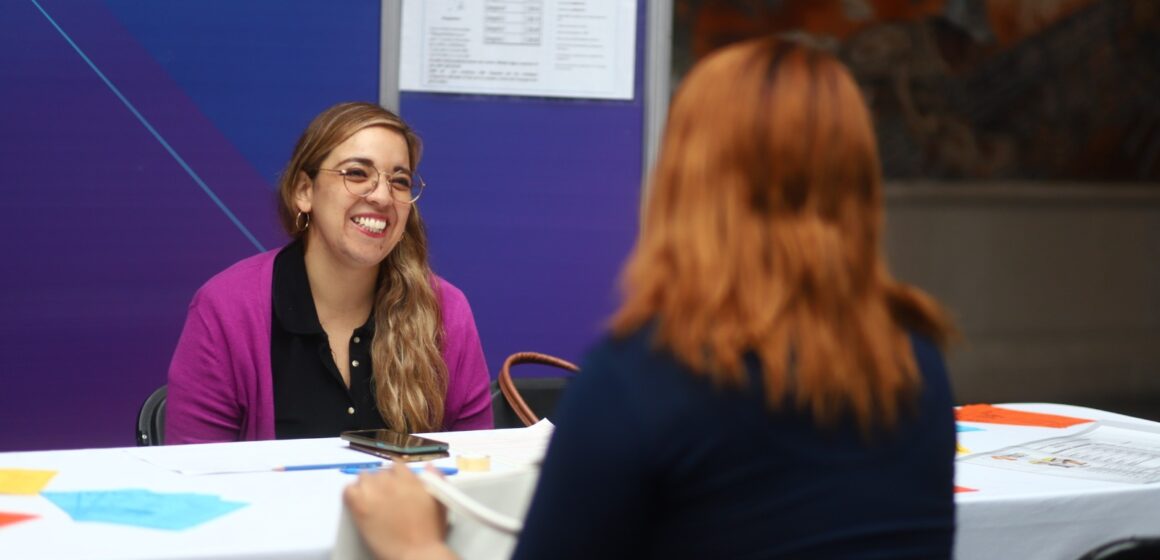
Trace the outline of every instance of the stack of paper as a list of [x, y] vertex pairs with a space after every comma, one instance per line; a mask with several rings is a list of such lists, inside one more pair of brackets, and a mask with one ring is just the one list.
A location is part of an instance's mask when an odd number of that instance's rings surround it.
[[539, 465], [542, 462], [555, 426], [545, 418], [531, 427], [522, 428], [440, 433], [432, 436], [450, 443], [450, 450], [453, 455], [489, 455], [492, 463], [520, 467]]

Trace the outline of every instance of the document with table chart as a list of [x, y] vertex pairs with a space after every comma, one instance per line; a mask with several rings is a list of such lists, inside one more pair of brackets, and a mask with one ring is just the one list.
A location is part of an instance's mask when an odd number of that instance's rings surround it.
[[961, 457], [959, 461], [974, 464], [1040, 474], [1116, 482], [1143, 484], [1160, 482], [1160, 430], [1151, 426], [1100, 420], [1080, 431], [1064, 436], [1037, 440]]

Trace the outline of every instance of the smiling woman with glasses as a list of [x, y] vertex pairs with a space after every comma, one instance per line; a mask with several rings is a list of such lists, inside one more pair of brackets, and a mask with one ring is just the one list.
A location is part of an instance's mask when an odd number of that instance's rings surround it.
[[462, 292], [430, 270], [425, 229], [416, 203], [427, 186], [417, 173], [421, 150], [420, 139], [400, 117], [372, 103], [343, 103], [318, 114], [301, 136], [279, 183], [281, 221], [293, 240], [284, 248], [247, 258], [210, 279], [196, 294], [169, 370], [166, 443], [178, 443], [335, 436], [346, 430], [381, 428], [412, 432], [491, 428], [489, 377], [470, 306]]

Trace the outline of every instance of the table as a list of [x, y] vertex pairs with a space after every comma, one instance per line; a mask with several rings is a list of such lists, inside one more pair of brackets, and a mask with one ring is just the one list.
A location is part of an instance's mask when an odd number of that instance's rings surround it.
[[[342, 522], [341, 491], [352, 478], [336, 470], [288, 472], [259, 472], [192, 476], [181, 474], [142, 460], [135, 455], [159, 457], [185, 446], [0, 453], [0, 468], [58, 469], [46, 491], [145, 488], [160, 492], [205, 492], [248, 503], [246, 507], [191, 529], [175, 532], [99, 523], [76, 522], [40, 496], [0, 496], [0, 510], [40, 514], [41, 519], [0, 528], [0, 558], [93, 560], [158, 558], [179, 559], [329, 559], [337, 539], [351, 534]], [[956, 494], [959, 521], [954, 555], [960, 559], [993, 558], [1074, 559], [1089, 549], [1119, 537], [1160, 534], [1160, 483], [1128, 484], [1033, 474], [958, 462], [955, 484], [977, 490]], [[456, 486], [497, 510], [520, 517], [525, 513], [538, 470], [520, 461], [519, 445], [527, 445], [527, 457], [543, 451], [544, 440], [512, 442], [528, 433], [524, 429], [432, 434], [462, 452], [490, 451], [494, 459], [508, 455], [509, 461], [495, 461], [491, 473], [462, 473], [450, 479]], [[467, 559], [507, 558], [514, 540], [464, 519], [456, 519], [448, 542]], [[342, 449], [344, 441], [329, 439], [219, 444], [207, 448], [243, 456], [290, 452], [309, 457], [349, 452], [356, 461], [369, 456]], [[1058, 429], [966, 423], [984, 430], [959, 433], [961, 444], [977, 452], [1057, 435]], [[1021, 403], [997, 406], [1098, 420], [1115, 420], [1158, 429], [1160, 424], [1092, 409], [1065, 405]]]
[[[1142, 484], [1097, 481], [1013, 471], [968, 463], [960, 460], [956, 465], [956, 485], [978, 490], [956, 494], [958, 531], [956, 536], [955, 557], [962, 560], [991, 558], [1076, 559], [1089, 550], [1114, 539], [1132, 536], [1160, 535], [1160, 483]], [[1062, 429], [963, 422], [963, 425], [981, 427], [982, 431], [959, 432], [959, 442], [974, 453], [991, 450], [1022, 442], [1058, 436]], [[1160, 428], [1158, 423], [1083, 407], [1042, 403], [996, 404], [1005, 408], [1097, 420], [1119, 421], [1152, 429]]]
[[[346, 448], [346, 442], [336, 438], [177, 446], [0, 453], [0, 467], [58, 470], [44, 491], [81, 491], [140, 488], [169, 493], [191, 492], [215, 494], [226, 500], [247, 502], [245, 507], [187, 530], [173, 531], [95, 522], [77, 522], [42, 496], [0, 495], [0, 511], [38, 514], [41, 518], [0, 527], [0, 558], [32, 560], [179, 559], [272, 559], [285, 560], [330, 558], [338, 536], [342, 514], [341, 492], [354, 478], [337, 469], [193, 475], [182, 474], [145, 461], [139, 457], [158, 459], [174, 452], [198, 448], [208, 452], [246, 457], [320, 457], [312, 462], [360, 462], [378, 459]], [[527, 438], [526, 429], [435, 434], [431, 436], [450, 443], [453, 451], [477, 453], [482, 449], [505, 450], [492, 456], [492, 471], [484, 473], [460, 473], [448, 479], [466, 493], [510, 515], [523, 515], [539, 470], [523, 461], [522, 452], [542, 455], [547, 436]], [[462, 519], [453, 528], [448, 542], [465, 557], [481, 558], [509, 556], [514, 539]]]

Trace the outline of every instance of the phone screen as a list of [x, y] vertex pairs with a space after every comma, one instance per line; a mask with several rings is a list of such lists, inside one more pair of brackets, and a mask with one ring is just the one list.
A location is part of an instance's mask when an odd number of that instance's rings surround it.
[[383, 429], [361, 430], [343, 432], [340, 437], [345, 440], [365, 446], [373, 447], [397, 453], [408, 454], [439, 452], [448, 450], [448, 444], [439, 441], [404, 433]]

